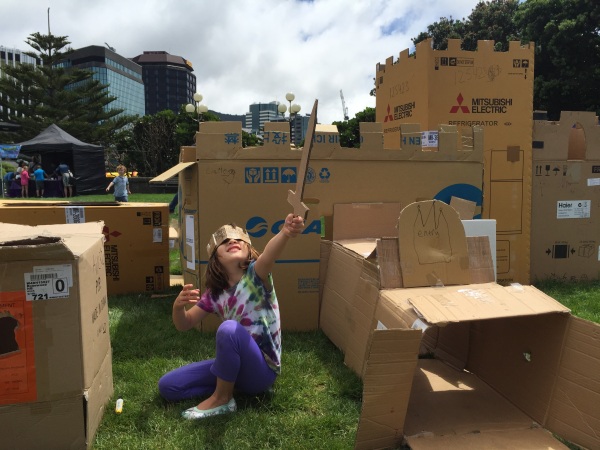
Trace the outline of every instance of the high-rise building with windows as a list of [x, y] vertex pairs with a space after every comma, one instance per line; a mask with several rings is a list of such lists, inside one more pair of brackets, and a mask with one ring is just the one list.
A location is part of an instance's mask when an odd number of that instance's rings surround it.
[[169, 109], [177, 113], [181, 106], [192, 102], [193, 95], [196, 91], [196, 77], [193, 73], [192, 63], [181, 56], [172, 55], [165, 51], [145, 51], [131, 60], [142, 67], [142, 72], [145, 89], [145, 102], [146, 114], [152, 114]]
[[[5, 66], [16, 66], [24, 63], [36, 66], [41, 64], [41, 60], [27, 55], [19, 49], [0, 46], [0, 77], [5, 76], [4, 69]], [[15, 124], [4, 122], [0, 118], [0, 131], [13, 131], [19, 128], [19, 126]], [[4, 113], [1, 105], [0, 107], [0, 113]], [[11, 114], [11, 111], [6, 111], [7, 114]], [[4, 95], [1, 91], [0, 96]]]
[[141, 117], [145, 115], [144, 86], [142, 75], [142, 67], [129, 59], [118, 54], [111, 49], [100, 46], [88, 46], [76, 50], [66, 56], [58, 65], [66, 68], [75, 67], [91, 71], [93, 75], [93, 79], [107, 85], [108, 94], [117, 99], [105, 107], [111, 109], [123, 109], [123, 115], [136, 115]]
[[253, 133], [258, 134], [262, 133], [265, 122], [276, 121], [282, 117], [278, 112], [278, 108], [279, 102], [275, 101], [267, 103], [254, 103], [249, 106], [249, 110], [246, 114], [244, 128], [249, 130]]
[[[257, 103], [251, 104], [245, 118], [244, 129], [255, 134], [262, 134], [263, 128], [265, 122], [290, 122], [289, 118], [279, 113], [278, 108], [279, 102], [273, 101], [269, 103]], [[308, 123], [310, 118], [309, 114], [303, 116], [295, 113], [292, 117], [290, 126], [291, 140], [297, 147], [301, 143], [305, 136], [308, 128]]]

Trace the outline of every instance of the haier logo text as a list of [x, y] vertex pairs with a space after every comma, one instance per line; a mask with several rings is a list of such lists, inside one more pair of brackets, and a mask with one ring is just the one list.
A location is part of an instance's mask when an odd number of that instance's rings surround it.
[[[277, 221], [271, 225], [262, 217], [258, 216], [254, 216], [247, 221], [245, 227], [248, 233], [251, 237], [258, 238], [265, 236], [269, 231], [274, 235], [278, 233], [283, 226], [284, 220]], [[318, 218], [310, 222], [307, 223], [302, 234], [308, 234], [312, 233], [321, 234], [321, 222]]]

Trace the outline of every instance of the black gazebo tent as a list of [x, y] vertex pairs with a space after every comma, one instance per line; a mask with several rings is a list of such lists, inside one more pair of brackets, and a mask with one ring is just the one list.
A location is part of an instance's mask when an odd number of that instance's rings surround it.
[[21, 143], [20, 153], [31, 158], [35, 155], [40, 155], [43, 169], [50, 175], [61, 162], [68, 164], [77, 180], [75, 188], [77, 194], [95, 194], [104, 192], [106, 181], [106, 177], [103, 147], [83, 142], [72, 136], [54, 124], [52, 124], [33, 139]]

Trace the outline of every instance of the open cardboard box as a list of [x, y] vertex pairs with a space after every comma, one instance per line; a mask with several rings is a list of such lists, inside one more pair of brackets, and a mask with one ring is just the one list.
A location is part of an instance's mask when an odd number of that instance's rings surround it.
[[356, 448], [367, 449], [393, 447], [404, 441], [414, 449], [441, 448], [500, 448], [553, 449], [566, 448], [549, 431], [586, 448], [599, 448], [600, 410], [600, 326], [572, 316], [567, 308], [532, 286], [520, 285], [501, 286], [493, 281], [490, 250], [479, 237], [466, 237], [457, 212], [441, 201], [426, 201], [412, 204], [403, 209], [398, 220], [397, 238], [377, 240], [367, 258], [338, 241], [323, 247], [328, 250], [321, 313], [321, 327], [334, 343], [345, 352], [345, 363], [360, 375], [364, 382], [363, 405], [356, 438]]

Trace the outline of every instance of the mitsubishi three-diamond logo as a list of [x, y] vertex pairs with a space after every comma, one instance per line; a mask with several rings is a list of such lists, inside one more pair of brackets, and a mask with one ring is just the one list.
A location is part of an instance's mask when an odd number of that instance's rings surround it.
[[467, 106], [462, 105], [464, 99], [461, 93], [460, 92], [457, 98], [457, 102], [458, 104], [453, 106], [450, 111], [450, 113], [457, 113], [459, 109], [464, 113], [468, 113], [470, 112]]
[[384, 119], [384, 122], [393, 121], [394, 119], [392, 115], [390, 114], [391, 108], [389, 104], [388, 103], [387, 110], [387, 114]]

